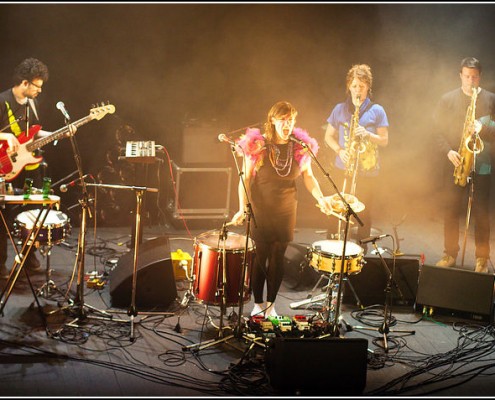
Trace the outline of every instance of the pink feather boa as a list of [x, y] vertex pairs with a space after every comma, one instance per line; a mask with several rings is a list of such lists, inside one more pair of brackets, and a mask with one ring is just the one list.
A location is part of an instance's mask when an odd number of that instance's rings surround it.
[[[263, 164], [266, 153], [266, 139], [261, 133], [259, 129], [252, 128], [248, 128], [245, 134], [240, 137], [236, 142], [238, 145], [237, 155], [249, 158], [255, 165], [254, 172], [256, 172]], [[292, 134], [298, 139], [306, 143], [313, 153], [316, 155], [319, 148], [318, 142], [313, 138], [304, 130], [300, 128], [294, 128]], [[294, 156], [300, 167], [311, 162], [311, 157], [306, 148], [298, 143], [294, 143]], [[243, 151], [242, 153], [239, 149], [239, 146]]]

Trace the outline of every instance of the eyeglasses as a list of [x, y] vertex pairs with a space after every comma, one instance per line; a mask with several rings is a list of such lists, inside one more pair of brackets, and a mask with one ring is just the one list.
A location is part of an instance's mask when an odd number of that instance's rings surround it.
[[42, 86], [36, 84], [32, 82], [30, 82], [28, 83], [34, 86], [38, 89], [42, 90]]

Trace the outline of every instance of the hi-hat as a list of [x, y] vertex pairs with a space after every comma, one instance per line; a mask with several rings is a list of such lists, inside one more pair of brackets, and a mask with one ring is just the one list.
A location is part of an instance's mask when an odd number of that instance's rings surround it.
[[[341, 193], [344, 198], [349, 205], [353, 210], [355, 212], [360, 212], [365, 209], [365, 205], [358, 200], [356, 196], [349, 194]], [[331, 206], [334, 211], [338, 213], [344, 213], [346, 210], [344, 203], [338, 193], [330, 196], [330, 200]]]

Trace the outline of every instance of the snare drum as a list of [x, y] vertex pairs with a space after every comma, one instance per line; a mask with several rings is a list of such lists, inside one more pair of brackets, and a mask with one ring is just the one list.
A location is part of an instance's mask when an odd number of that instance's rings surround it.
[[[40, 230], [35, 243], [37, 247], [41, 245], [53, 246], [64, 241], [66, 236], [70, 235], [70, 224], [67, 215], [59, 211], [49, 210], [47, 215], [44, 209], [38, 221], [38, 227], [46, 214], [46, 218]], [[29, 210], [18, 215], [15, 220], [16, 232], [22, 240], [26, 240], [29, 236], [34, 227], [34, 224], [41, 210]]]
[[[226, 306], [233, 306], [238, 304], [244, 258], [244, 253], [246, 242], [246, 237], [232, 232], [227, 232], [227, 236], [225, 240], [219, 240], [222, 231], [209, 231], [198, 236], [195, 240], [194, 246], [195, 252], [193, 269], [195, 278], [193, 288], [196, 297], [201, 300], [206, 304], [217, 305], [222, 305], [223, 267], [224, 264], [223, 251], [225, 247], [225, 256], [226, 278], [225, 290]], [[246, 262], [246, 272], [244, 278], [244, 288], [242, 297], [244, 303], [250, 300], [250, 282], [251, 268], [254, 258], [254, 245], [251, 239], [248, 243], [248, 252]]]
[[344, 260], [344, 268], [342, 268], [342, 258], [344, 241], [334, 240], [322, 240], [313, 243], [311, 249], [308, 253], [308, 257], [310, 261], [310, 265], [316, 270], [326, 272], [333, 274], [342, 272], [350, 275], [359, 273], [361, 270], [364, 263], [363, 260], [364, 250], [360, 246], [353, 242], [347, 242]]

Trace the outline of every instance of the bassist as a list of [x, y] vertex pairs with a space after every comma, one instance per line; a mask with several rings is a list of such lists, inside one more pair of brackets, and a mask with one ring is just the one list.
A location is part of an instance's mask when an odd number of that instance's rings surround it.
[[[13, 78], [13, 87], [0, 94], [0, 129], [6, 127], [3, 136], [10, 132], [16, 138], [35, 124], [40, 124], [37, 97], [42, 91], [43, 84], [48, 80], [49, 74], [47, 66], [36, 58], [27, 58], [15, 68]], [[24, 166], [23, 171], [11, 182], [14, 188], [21, 189], [26, 178], [32, 178], [34, 187], [41, 187], [41, 162]], [[0, 278], [7, 278], [9, 272], [6, 267], [8, 238], [4, 223], [0, 223]], [[34, 250], [27, 257], [25, 267], [31, 272], [43, 272]], [[18, 150], [18, 141], [10, 139], [8, 153], [12, 154]], [[7, 220], [12, 223], [12, 210], [7, 210]], [[51, 132], [39, 131], [37, 136], [49, 135]], [[13, 142], [14, 147], [10, 146]]]

